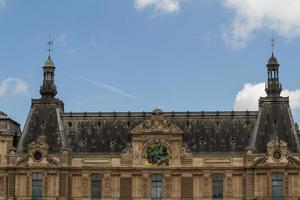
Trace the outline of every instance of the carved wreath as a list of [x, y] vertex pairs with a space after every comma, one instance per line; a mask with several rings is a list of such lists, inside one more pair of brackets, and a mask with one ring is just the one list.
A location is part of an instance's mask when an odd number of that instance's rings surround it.
[[157, 166], [164, 165], [168, 166], [169, 164], [170, 157], [168, 151], [167, 147], [164, 145], [160, 143], [154, 143], [149, 146], [146, 153], [147, 153], [146, 155], [147, 157], [146, 158], [149, 164], [154, 165], [159, 165]]

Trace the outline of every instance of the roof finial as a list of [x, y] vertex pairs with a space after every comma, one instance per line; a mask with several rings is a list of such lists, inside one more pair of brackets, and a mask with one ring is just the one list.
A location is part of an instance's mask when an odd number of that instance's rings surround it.
[[272, 58], [274, 55], [274, 47], [276, 42], [273, 31], [272, 34], [271, 42], [272, 50]]
[[49, 32], [49, 39], [47, 44], [48, 46], [48, 50], [47, 48], [48, 54], [48, 58], [52, 57], [51, 56], [51, 52], [53, 49], [52, 50], [53, 42], [51, 39], [51, 35]]

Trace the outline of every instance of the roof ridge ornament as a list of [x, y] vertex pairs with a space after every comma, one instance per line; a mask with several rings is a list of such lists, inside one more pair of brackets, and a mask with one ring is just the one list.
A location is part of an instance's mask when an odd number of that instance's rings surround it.
[[147, 119], [140, 124], [135, 127], [132, 131], [132, 134], [156, 133], [160, 134], [165, 133], [178, 134], [182, 134], [182, 130], [178, 127], [172, 123], [168, 120], [164, 118], [162, 110], [158, 109], [155, 109], [152, 113], [152, 115], [150, 119]]

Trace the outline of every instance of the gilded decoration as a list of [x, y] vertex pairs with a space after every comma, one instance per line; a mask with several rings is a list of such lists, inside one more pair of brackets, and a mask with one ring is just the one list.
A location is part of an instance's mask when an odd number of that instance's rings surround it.
[[182, 130], [170, 122], [169, 120], [165, 119], [164, 119], [162, 111], [159, 109], [155, 109], [152, 114], [152, 115], [151, 119], [147, 120], [135, 127], [132, 131], [133, 134], [153, 133], [167, 133], [178, 134], [182, 134]]

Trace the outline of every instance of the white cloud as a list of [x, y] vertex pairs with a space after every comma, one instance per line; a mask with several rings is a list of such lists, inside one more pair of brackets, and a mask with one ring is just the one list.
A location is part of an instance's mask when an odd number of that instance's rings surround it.
[[180, 1], [182, 0], [134, 0], [134, 5], [136, 9], [141, 10], [148, 8], [153, 8], [156, 12], [169, 14], [176, 13], [180, 11]]
[[28, 93], [28, 84], [22, 80], [17, 78], [11, 77], [8, 78], [4, 80], [0, 83], [0, 97], [5, 96], [3, 95], [11, 94], [15, 95], [20, 94], [24, 94]]
[[[234, 110], [258, 110], [258, 101], [260, 97], [266, 96], [265, 89], [265, 83], [258, 83], [256, 84], [246, 83], [241, 91], [238, 92], [235, 99], [234, 106]], [[281, 96], [289, 96], [290, 104], [290, 106], [293, 112], [296, 112], [296, 110], [300, 109], [300, 90], [283, 90], [281, 94]]]
[[133, 99], [139, 99], [136, 96], [129, 93], [117, 87], [110, 85], [102, 83], [98, 81], [88, 79], [84, 79], [84, 80], [93, 84], [94, 86], [102, 88], [111, 92], [118, 95], [127, 97]]
[[272, 31], [281, 36], [288, 39], [292, 39], [296, 37], [300, 36], [300, 0], [222, 0], [224, 6], [234, 11], [234, 18], [232, 24], [225, 29], [222, 35], [225, 42], [229, 45], [234, 48], [238, 48], [243, 47], [254, 37], [257, 32], [264, 30]]
[[264, 96], [266, 96], [264, 89], [265, 89], [265, 83], [260, 83], [256, 84], [246, 83], [241, 91], [238, 92], [235, 99], [234, 106], [234, 110], [258, 110], [258, 101], [259, 97]]

